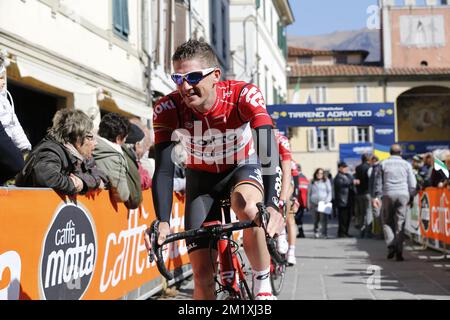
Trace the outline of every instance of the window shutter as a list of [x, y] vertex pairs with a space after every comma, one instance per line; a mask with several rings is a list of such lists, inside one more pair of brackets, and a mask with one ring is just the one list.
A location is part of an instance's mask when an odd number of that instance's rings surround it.
[[335, 136], [335, 129], [334, 127], [330, 127], [329, 129], [328, 127], [328, 142], [329, 150], [331, 151], [335, 151], [337, 150], [337, 146]]
[[313, 128], [308, 128], [307, 131], [308, 147], [308, 151], [316, 151], [317, 149], [317, 131], [315, 127]]
[[128, 37], [129, 33], [129, 19], [128, 4], [128, 0], [122, 0], [122, 24], [123, 30], [122, 34], [127, 37]]
[[358, 141], [358, 128], [356, 127], [350, 127], [349, 131], [350, 139], [350, 143], [357, 143]]
[[116, 31], [120, 33], [122, 33], [122, 24], [121, 5], [121, 0], [113, 0], [113, 26]]

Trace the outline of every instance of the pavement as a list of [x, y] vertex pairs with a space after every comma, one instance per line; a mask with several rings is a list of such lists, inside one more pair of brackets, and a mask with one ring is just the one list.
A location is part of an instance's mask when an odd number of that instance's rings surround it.
[[[278, 297], [279, 300], [401, 300], [433, 299], [444, 300], [450, 299], [450, 255], [427, 249], [409, 240], [405, 242], [404, 253], [405, 261], [400, 262], [386, 259], [387, 252], [384, 240], [375, 239], [345, 238], [336, 238], [337, 228], [337, 219], [330, 220], [328, 228], [329, 239], [313, 239], [312, 220], [310, 215], [306, 213], [304, 225], [305, 238], [297, 239], [296, 248], [297, 265], [288, 268], [282, 292]], [[151, 299], [167, 299], [180, 300], [191, 299], [193, 292], [193, 282], [191, 278], [169, 289], [169, 295], [157, 295]], [[352, 228], [350, 233], [356, 236], [359, 232]]]

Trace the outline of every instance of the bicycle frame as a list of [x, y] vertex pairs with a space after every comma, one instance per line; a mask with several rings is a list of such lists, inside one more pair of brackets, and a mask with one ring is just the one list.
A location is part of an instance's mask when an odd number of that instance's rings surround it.
[[[155, 220], [151, 226], [151, 237], [152, 249], [149, 258], [151, 262], [156, 258], [158, 270], [166, 279], [173, 280], [173, 274], [166, 269], [162, 253], [163, 246], [170, 243], [181, 239], [207, 237], [217, 242], [219, 262], [221, 267], [219, 275], [221, 279], [220, 288], [215, 294], [226, 291], [230, 294], [229, 298], [245, 298], [245, 293], [243, 290], [247, 291], [247, 298], [252, 299], [252, 294], [248, 288], [243, 268], [237, 256], [236, 251], [233, 252], [231, 246], [231, 235], [233, 231], [242, 230], [248, 228], [257, 227], [256, 223], [252, 221], [239, 222], [223, 224], [219, 221], [215, 221], [204, 224], [201, 228], [168, 235], [162, 245], [158, 245], [157, 238], [157, 233], [159, 221]], [[266, 236], [269, 252], [276, 261], [281, 261], [282, 259], [276, 251], [275, 245], [273, 239]], [[265, 207], [261, 202], [257, 204], [264, 231], [268, 220], [268, 213]], [[244, 289], [239, 285], [244, 284]]]

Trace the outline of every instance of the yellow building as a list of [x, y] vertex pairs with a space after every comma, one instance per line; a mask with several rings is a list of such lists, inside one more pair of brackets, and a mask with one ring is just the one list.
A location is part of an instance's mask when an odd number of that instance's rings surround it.
[[[377, 64], [363, 62], [369, 53], [362, 50], [335, 51], [331, 50], [315, 50], [290, 47], [288, 61], [290, 68], [288, 87], [288, 104], [308, 104], [395, 103], [395, 140], [400, 142], [415, 141], [450, 141], [450, 63], [445, 59], [438, 58], [449, 55], [443, 53], [447, 49], [432, 41], [443, 41], [448, 44], [450, 37], [450, 6], [424, 7], [387, 6], [381, 8], [382, 18], [382, 54], [384, 61]], [[301, 165], [305, 175], [310, 178], [317, 167], [331, 170], [333, 176], [337, 171], [337, 164], [339, 160], [339, 145], [344, 143], [373, 142], [373, 127], [305, 127], [291, 128], [289, 132], [294, 157]], [[442, 27], [435, 32], [441, 32], [431, 39], [422, 38], [410, 40], [396, 41], [404, 38], [401, 28], [407, 28], [411, 23], [420, 25], [428, 21], [443, 21]], [[302, 106], [291, 106], [298, 109]]]

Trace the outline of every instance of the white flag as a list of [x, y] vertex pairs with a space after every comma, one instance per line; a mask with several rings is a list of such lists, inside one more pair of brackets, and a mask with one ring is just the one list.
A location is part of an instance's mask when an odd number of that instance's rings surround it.
[[445, 164], [441, 161], [439, 159], [435, 158], [434, 163], [434, 168], [437, 172], [438, 171], [442, 170], [448, 180], [449, 176], [449, 171]]

